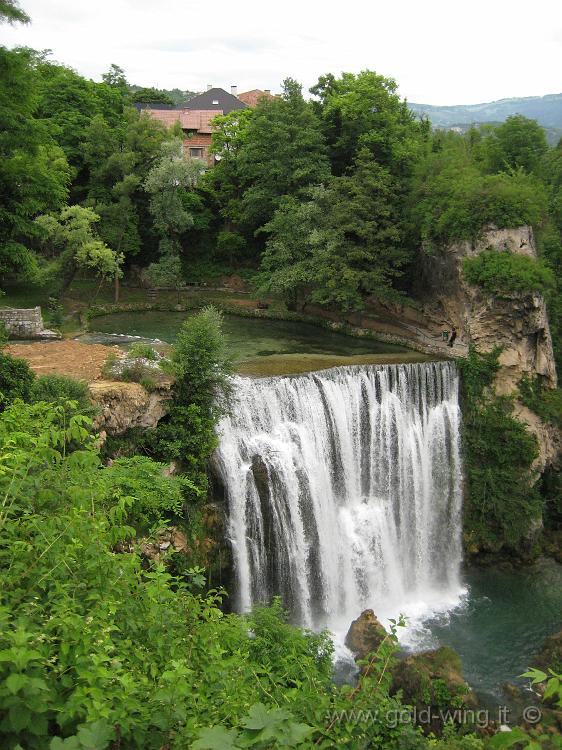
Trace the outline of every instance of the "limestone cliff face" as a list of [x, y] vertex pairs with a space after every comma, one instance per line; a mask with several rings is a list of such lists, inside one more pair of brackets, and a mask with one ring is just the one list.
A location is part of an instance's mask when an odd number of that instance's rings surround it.
[[171, 397], [169, 383], [149, 393], [145, 388], [138, 383], [100, 380], [90, 383], [89, 388], [92, 401], [100, 410], [100, 414], [94, 418], [94, 426], [98, 431], [113, 435], [121, 434], [131, 427], [153, 428], [167, 412], [168, 402]]
[[[514, 393], [522, 376], [541, 377], [543, 385], [549, 389], [557, 386], [557, 377], [545, 301], [541, 295], [516, 293], [501, 296], [490, 294], [479, 288], [468, 284], [463, 275], [462, 267], [464, 259], [476, 255], [489, 248], [537, 257], [532, 228], [526, 226], [513, 229], [488, 229], [476, 243], [467, 241], [453, 244], [444, 251], [425, 256], [422, 272], [424, 288], [431, 290], [424, 300], [423, 313], [430, 327], [455, 327], [458, 335], [457, 345], [467, 352], [470, 344], [480, 352], [488, 352], [498, 345], [503, 349], [499, 361], [501, 366], [495, 382], [496, 392], [500, 395]], [[542, 423], [538, 417], [519, 403], [514, 414], [537, 436], [541, 453], [535, 467], [540, 472], [559, 455], [561, 444], [559, 431]]]

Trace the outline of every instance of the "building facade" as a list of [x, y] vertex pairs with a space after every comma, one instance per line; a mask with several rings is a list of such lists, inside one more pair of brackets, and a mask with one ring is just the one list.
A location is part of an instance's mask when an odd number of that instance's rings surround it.
[[274, 98], [268, 90], [264, 91], [257, 89], [238, 95], [236, 86], [232, 86], [230, 93], [221, 88], [208, 86], [206, 91], [189, 100], [187, 107], [175, 107], [171, 105], [157, 104], [137, 104], [138, 109], [161, 122], [167, 127], [171, 127], [179, 122], [184, 134], [184, 152], [187, 158], [201, 160], [206, 167], [212, 167], [216, 161], [210, 151], [213, 129], [211, 123], [214, 117], [250, 107], [254, 108], [262, 97]]

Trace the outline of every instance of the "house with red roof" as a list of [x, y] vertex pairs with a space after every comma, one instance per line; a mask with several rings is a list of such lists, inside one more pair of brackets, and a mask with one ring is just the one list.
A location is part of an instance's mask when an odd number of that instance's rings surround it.
[[211, 123], [214, 117], [250, 107], [254, 108], [262, 97], [274, 98], [269, 90], [263, 91], [256, 89], [237, 96], [237, 87], [232, 85], [230, 94], [225, 89], [208, 86], [206, 91], [190, 99], [187, 106], [181, 107], [157, 103], [149, 104], [137, 104], [139, 109], [169, 127], [179, 122], [184, 134], [184, 154], [189, 158], [202, 160], [209, 168], [214, 165], [214, 156], [210, 153], [210, 149], [213, 130]]

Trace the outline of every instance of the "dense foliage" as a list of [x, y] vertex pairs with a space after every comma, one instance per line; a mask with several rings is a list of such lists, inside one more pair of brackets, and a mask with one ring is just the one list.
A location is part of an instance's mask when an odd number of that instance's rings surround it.
[[146, 434], [145, 450], [163, 460], [180, 462], [185, 473], [198, 488], [206, 489], [208, 457], [217, 444], [215, 427], [219, 418], [227, 407], [230, 390], [229, 375], [231, 371], [231, 364], [222, 333], [222, 314], [213, 307], [208, 307], [185, 321], [177, 336], [171, 357], [171, 369], [174, 379], [172, 404], [167, 415], [159, 424], [155, 431]]
[[526, 293], [531, 292], [544, 293], [552, 289], [555, 285], [554, 275], [551, 269], [543, 263], [529, 256], [507, 252], [502, 252], [491, 249], [481, 253], [477, 256], [466, 258], [463, 264], [464, 275], [470, 283], [480, 286], [490, 293], [498, 294], [514, 292]]
[[[91, 416], [95, 411], [90, 400], [88, 387], [86, 383], [61, 375], [52, 374], [36, 377], [33, 381], [29, 394], [29, 401], [33, 403], [44, 402], [52, 403], [73, 404], [71, 412], [77, 412], [81, 414]], [[24, 400], [28, 400], [25, 396], [19, 396]]]
[[512, 416], [513, 404], [510, 398], [494, 395], [493, 380], [498, 368], [499, 351], [478, 355], [473, 349], [468, 359], [459, 361], [463, 382], [463, 438], [468, 491], [466, 495], [464, 533], [466, 546], [470, 553], [508, 551], [516, 555], [529, 553], [533, 538], [532, 531], [542, 518], [543, 502], [530, 469], [538, 451], [536, 440], [523, 424]]

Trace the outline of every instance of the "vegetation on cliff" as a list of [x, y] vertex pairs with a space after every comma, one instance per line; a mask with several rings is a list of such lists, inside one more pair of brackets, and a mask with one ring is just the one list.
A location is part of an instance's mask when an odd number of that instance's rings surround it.
[[487, 354], [479, 354], [472, 349], [467, 360], [459, 361], [463, 385], [463, 437], [467, 485], [464, 528], [465, 546], [470, 554], [506, 552], [524, 557], [530, 555], [542, 522], [544, 499], [540, 494], [531, 467], [538, 453], [536, 438], [513, 415], [513, 398], [496, 395], [492, 386], [498, 367], [499, 349]]

